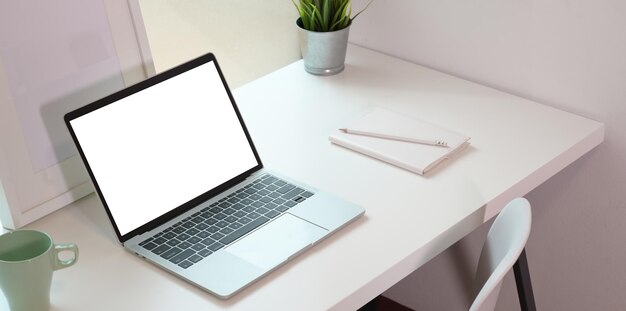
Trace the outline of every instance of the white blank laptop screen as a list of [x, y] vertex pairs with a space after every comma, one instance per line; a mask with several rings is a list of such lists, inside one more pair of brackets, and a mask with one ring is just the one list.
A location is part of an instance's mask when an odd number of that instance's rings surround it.
[[213, 62], [210, 62], [115, 102], [71, 121], [72, 127], [121, 235], [125, 234], [137, 228], [230, 179], [258, 165], [256, 159]]

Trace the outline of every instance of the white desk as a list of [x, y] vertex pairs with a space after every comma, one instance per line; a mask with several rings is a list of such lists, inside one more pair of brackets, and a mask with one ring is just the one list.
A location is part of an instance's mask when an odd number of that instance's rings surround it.
[[[497, 213], [507, 200], [523, 195], [602, 142], [605, 128], [600, 123], [354, 46], [350, 46], [345, 71], [337, 76], [319, 77], [306, 74], [300, 61], [237, 89], [234, 93], [260, 154], [266, 165], [311, 185], [338, 195], [366, 207], [365, 216], [227, 301], [221, 301], [125, 251], [119, 246], [97, 199], [92, 195], [29, 226], [50, 232], [57, 241], [74, 241], [80, 246], [81, 256], [77, 266], [56, 273], [53, 281], [52, 300], [54, 310], [320, 310], [324, 309], [347, 310], [356, 309], [422, 265]], [[345, 121], [376, 105], [400, 112], [456, 130], [472, 137], [471, 146], [457, 158], [439, 167], [426, 176], [419, 176], [331, 144], [326, 137]]]

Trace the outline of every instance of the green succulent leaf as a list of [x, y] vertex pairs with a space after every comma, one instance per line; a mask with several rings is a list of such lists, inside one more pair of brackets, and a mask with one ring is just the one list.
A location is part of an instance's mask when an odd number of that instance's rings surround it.
[[340, 30], [349, 26], [354, 19], [370, 6], [374, 0], [372, 0], [360, 11], [352, 18], [352, 0], [291, 0], [299, 14], [303, 28], [311, 31], [324, 32]]

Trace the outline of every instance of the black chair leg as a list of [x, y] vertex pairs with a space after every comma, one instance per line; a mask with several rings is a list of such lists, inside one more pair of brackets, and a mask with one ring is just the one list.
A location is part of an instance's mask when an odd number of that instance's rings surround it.
[[376, 311], [377, 308], [376, 307], [380, 298], [380, 296], [377, 296], [365, 305], [358, 309], [357, 311]]
[[517, 288], [520, 305], [522, 311], [536, 311], [536, 308], [528, 266], [525, 250], [525, 248], [516, 262], [513, 267]]

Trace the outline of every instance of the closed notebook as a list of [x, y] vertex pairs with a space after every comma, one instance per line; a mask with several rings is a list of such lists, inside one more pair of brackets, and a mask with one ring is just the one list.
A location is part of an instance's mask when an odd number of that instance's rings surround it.
[[329, 136], [331, 142], [408, 170], [418, 174], [423, 175], [442, 161], [451, 157], [469, 144], [469, 137], [427, 122], [407, 117], [398, 113], [380, 108], [377, 108], [345, 125], [350, 130], [382, 134], [386, 136], [391, 136], [442, 141], [447, 142], [447, 147], [437, 146], [397, 140], [346, 133], [340, 130]]

